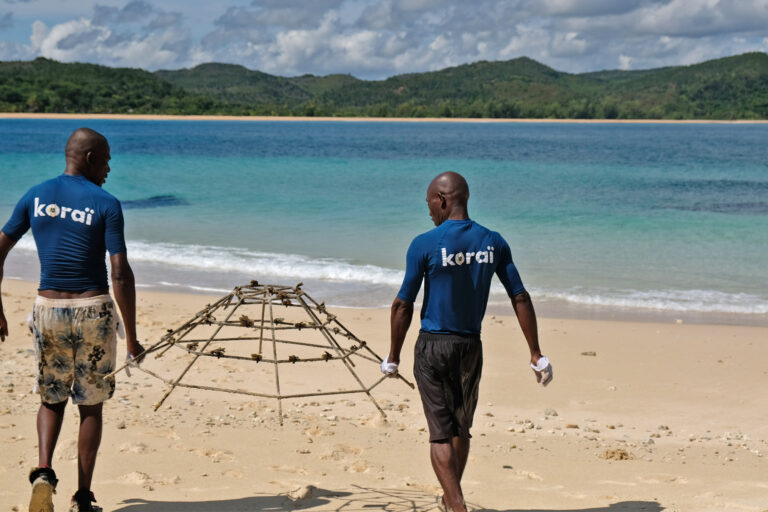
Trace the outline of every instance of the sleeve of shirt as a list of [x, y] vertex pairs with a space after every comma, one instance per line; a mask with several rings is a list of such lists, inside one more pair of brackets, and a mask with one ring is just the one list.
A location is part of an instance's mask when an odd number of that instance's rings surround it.
[[118, 200], [115, 200], [113, 204], [107, 209], [105, 219], [105, 245], [111, 256], [128, 252], [127, 251], [124, 236], [124, 220], [121, 206]]
[[525, 291], [525, 289], [518, 271], [513, 262], [509, 245], [500, 237], [496, 244], [496, 254], [498, 261], [496, 272], [507, 293], [510, 298]]
[[397, 297], [406, 302], [414, 302], [421, 286], [426, 269], [426, 258], [417, 242], [418, 238], [413, 240], [407, 252], [406, 261], [406, 269], [403, 283]]
[[17, 243], [21, 238], [30, 228], [30, 215], [29, 210], [31, 193], [27, 192], [17, 204], [9, 220], [2, 229], [3, 233]]

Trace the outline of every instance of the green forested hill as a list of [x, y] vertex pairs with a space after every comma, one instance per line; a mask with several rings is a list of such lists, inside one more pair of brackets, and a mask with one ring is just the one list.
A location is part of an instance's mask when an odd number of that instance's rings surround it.
[[204, 95], [247, 110], [251, 105], [264, 105], [297, 104], [311, 99], [311, 94], [304, 89], [293, 84], [284, 78], [250, 70], [238, 65], [211, 63], [200, 65], [190, 70], [166, 71], [156, 71], [156, 76], [183, 89]]
[[42, 58], [29, 62], [0, 62], [0, 111], [9, 112], [107, 113], [195, 113], [218, 108], [216, 100], [187, 91], [162, 80], [152, 73], [135, 69], [113, 68], [89, 64], [66, 64]]
[[579, 74], [561, 73], [526, 57], [502, 62], [483, 61], [431, 72], [400, 75], [378, 81], [360, 80], [349, 75], [280, 77], [229, 64], [203, 64], [191, 69], [150, 72], [132, 69], [118, 69], [86, 64], [64, 64], [41, 58], [31, 62], [0, 62], [0, 110], [27, 112], [84, 112], [271, 115], [483, 117], [713, 119], [768, 119], [768, 54], [751, 53], [692, 65], [637, 71], [607, 71]]

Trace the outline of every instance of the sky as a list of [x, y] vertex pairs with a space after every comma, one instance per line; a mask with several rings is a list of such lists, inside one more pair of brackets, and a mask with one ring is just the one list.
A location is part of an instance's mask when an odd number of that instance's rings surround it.
[[29, 60], [40, 56], [64, 62], [85, 62], [150, 70], [188, 68], [206, 62], [227, 62], [281, 76], [346, 73], [365, 79], [381, 79], [398, 74], [436, 70], [481, 60], [508, 60], [525, 55], [560, 71], [576, 73], [608, 69], [642, 69], [687, 64], [754, 51], [768, 52], [768, 0], [226, 0], [210, 1], [188, 0], [98, 0], [0, 0], [0, 60]]

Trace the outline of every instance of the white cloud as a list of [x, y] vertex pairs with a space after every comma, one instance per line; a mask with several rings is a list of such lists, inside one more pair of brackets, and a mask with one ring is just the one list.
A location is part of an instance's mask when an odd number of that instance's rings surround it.
[[572, 57], [582, 55], [588, 50], [588, 43], [584, 40], [580, 38], [580, 34], [576, 32], [568, 32], [566, 33], [556, 34], [551, 40], [550, 49], [551, 47], [551, 55], [559, 57]]
[[[83, 61], [151, 69], [188, 67], [207, 61], [231, 62], [278, 75], [348, 73], [364, 78], [382, 78], [400, 73], [424, 71], [480, 60], [504, 60], [526, 55], [561, 71], [580, 72], [619, 67], [633, 69], [690, 63], [750, 51], [764, 51], [768, 45], [768, 0], [471, 0], [263, 0], [226, 0], [221, 4], [207, 4], [193, 10], [185, 0], [101, 0], [91, 9], [78, 2], [67, 4], [73, 14], [65, 14], [61, 0], [37, 0], [30, 4], [7, 4], [15, 33], [22, 22], [31, 28], [30, 43], [0, 39], [5, 59], [44, 56], [66, 61]], [[55, 12], [50, 19], [39, 13]], [[0, 15], [0, 28], [6, 18]]]
[[619, 55], [619, 69], [623, 70], [627, 70], [631, 69], [631, 66], [632, 58], [628, 56], [624, 55]]

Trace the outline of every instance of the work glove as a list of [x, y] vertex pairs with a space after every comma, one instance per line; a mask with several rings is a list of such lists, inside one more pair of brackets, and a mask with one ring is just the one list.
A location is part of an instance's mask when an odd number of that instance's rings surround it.
[[398, 363], [389, 362], [387, 355], [381, 364], [381, 370], [384, 375], [388, 377], [396, 377], [398, 374]]
[[534, 372], [538, 383], [539, 383], [543, 386], [547, 386], [553, 379], [553, 370], [551, 364], [546, 356], [541, 356], [536, 364], [530, 362], [530, 365]]

